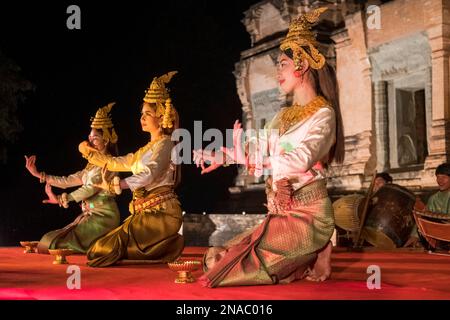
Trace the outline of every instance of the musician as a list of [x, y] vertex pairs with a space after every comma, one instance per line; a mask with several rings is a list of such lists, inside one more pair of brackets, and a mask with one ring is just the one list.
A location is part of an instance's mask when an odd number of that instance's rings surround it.
[[[426, 209], [434, 213], [449, 214], [450, 216], [450, 163], [443, 163], [437, 167], [435, 173], [436, 177], [436, 181], [438, 185], [439, 190], [430, 197], [427, 202]], [[405, 246], [412, 246], [418, 243], [419, 235], [417, 230], [417, 226], [415, 226], [412, 231], [410, 237], [405, 245]]]
[[393, 178], [386, 172], [380, 172], [382, 173], [377, 173], [375, 179], [374, 184], [373, 193], [376, 193], [380, 188], [389, 183], [391, 183], [393, 182]]
[[436, 168], [436, 181], [439, 187], [439, 191], [432, 195], [429, 199], [427, 203], [427, 209], [432, 212], [439, 213], [450, 214], [450, 163], [443, 163]]

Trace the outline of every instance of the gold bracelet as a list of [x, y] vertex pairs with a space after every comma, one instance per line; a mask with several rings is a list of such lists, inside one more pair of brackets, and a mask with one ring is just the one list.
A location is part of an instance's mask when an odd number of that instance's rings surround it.
[[46, 174], [45, 172], [41, 172], [40, 175], [40, 183], [46, 183]]
[[120, 186], [120, 177], [118, 176], [114, 176], [114, 178], [112, 179], [114, 191], [115, 194], [120, 195], [122, 191], [121, 187]]
[[67, 208], [69, 207], [68, 202], [67, 194], [65, 193], [61, 194], [63, 195], [57, 195], [58, 206], [59, 205], [61, 207]]
[[66, 193], [62, 193], [61, 196], [61, 203], [64, 208], [68, 208], [69, 206], [68, 194]]
[[108, 189], [109, 193], [114, 194], [115, 194], [113, 183], [112, 179], [108, 184]]

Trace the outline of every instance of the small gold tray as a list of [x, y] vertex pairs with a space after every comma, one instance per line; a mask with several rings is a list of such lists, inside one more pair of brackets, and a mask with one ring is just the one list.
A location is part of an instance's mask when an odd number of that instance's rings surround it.
[[21, 246], [25, 248], [24, 253], [37, 253], [37, 246], [39, 242], [40, 241], [20, 241]]
[[173, 271], [177, 272], [178, 274], [175, 283], [190, 283], [195, 282], [195, 279], [190, 272], [198, 270], [201, 266], [201, 261], [195, 260], [176, 260], [176, 261], [168, 263], [168, 267]]
[[53, 264], [68, 264], [68, 261], [66, 260], [66, 256], [69, 256], [73, 254], [73, 251], [70, 249], [50, 249], [48, 250], [51, 255], [55, 256], [55, 261], [54, 259]]

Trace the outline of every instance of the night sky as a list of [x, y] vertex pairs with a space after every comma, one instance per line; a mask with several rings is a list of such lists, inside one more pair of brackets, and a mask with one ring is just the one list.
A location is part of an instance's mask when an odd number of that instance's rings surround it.
[[[33, 84], [34, 90], [27, 93], [25, 102], [20, 104], [17, 117], [23, 129], [14, 144], [9, 144], [7, 162], [0, 165], [1, 174], [0, 245], [17, 245], [19, 240], [39, 240], [44, 233], [64, 226], [73, 220], [81, 209], [73, 202], [68, 210], [40, 203], [45, 197], [43, 185], [25, 170], [24, 155], [36, 154], [38, 170], [57, 175], [67, 175], [83, 168], [87, 163], [78, 152], [78, 143], [87, 138], [90, 128], [90, 119], [98, 108], [116, 100], [112, 115], [119, 140], [120, 155], [132, 152], [148, 142], [149, 135], [141, 131], [139, 121], [140, 105], [146, 89], [154, 77], [173, 70], [179, 71], [169, 85], [173, 102], [181, 117], [181, 126], [193, 133], [193, 121], [203, 120], [203, 129], [217, 128], [223, 131], [242, 115], [233, 74], [235, 63], [239, 61], [240, 52], [250, 47], [250, 37], [241, 21], [246, 10], [258, 0], [194, 1], [181, 1], [92, 2], [19, 2], [13, 5], [0, 4], [0, 52], [21, 68], [20, 76]], [[202, 177], [194, 165], [182, 165], [182, 182], [177, 191], [184, 211], [195, 213], [216, 210], [219, 203], [229, 198], [228, 187], [232, 185], [238, 169], [229, 167]], [[77, 4], [81, 9], [81, 30], [67, 30], [67, 6]], [[128, 191], [118, 198], [122, 219], [128, 215], [127, 205], [132, 193]], [[63, 191], [53, 188], [57, 194]]]

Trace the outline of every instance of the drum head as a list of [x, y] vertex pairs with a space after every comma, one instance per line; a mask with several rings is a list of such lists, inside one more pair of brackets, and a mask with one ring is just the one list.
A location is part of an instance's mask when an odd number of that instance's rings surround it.
[[414, 223], [412, 211], [415, 201], [415, 195], [405, 188], [394, 184], [387, 184], [381, 188], [372, 196], [367, 214], [365, 223], [361, 235], [366, 241], [377, 247], [385, 249], [391, 249], [397, 247], [401, 247], [408, 239]]
[[358, 231], [360, 224], [360, 218], [362, 214], [363, 207], [365, 196], [358, 194], [352, 194], [340, 198], [333, 203], [333, 207], [335, 219], [335, 225], [347, 231], [354, 232]]
[[382, 229], [378, 230], [372, 227], [364, 227], [361, 233], [361, 238], [362, 238], [372, 245], [381, 249], [393, 249], [397, 247], [393, 240], [386, 235]]

